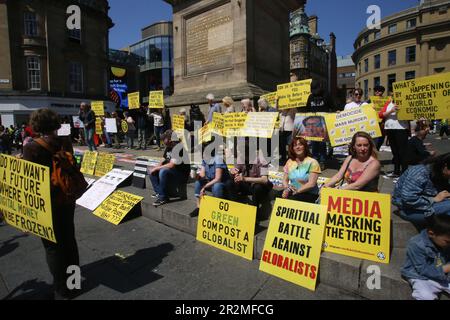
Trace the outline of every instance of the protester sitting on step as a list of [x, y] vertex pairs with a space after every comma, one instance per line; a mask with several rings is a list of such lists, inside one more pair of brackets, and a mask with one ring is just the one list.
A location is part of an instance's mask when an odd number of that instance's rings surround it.
[[262, 217], [262, 207], [264, 203], [270, 203], [270, 199], [269, 194], [273, 187], [273, 184], [268, 180], [269, 170], [269, 163], [264, 157], [262, 151], [258, 148], [255, 150], [250, 150], [248, 137], [242, 147], [238, 142], [237, 154], [237, 164], [230, 172], [232, 176], [230, 187], [233, 200], [239, 201], [239, 196], [244, 197], [251, 195], [251, 200], [250, 204], [257, 207], [257, 217]]
[[434, 300], [438, 299], [438, 294], [442, 292], [450, 293], [450, 280], [449, 276], [450, 272], [450, 216], [446, 215], [434, 215], [429, 221], [425, 230], [411, 239], [408, 245], [407, 250], [406, 260], [401, 271], [402, 275], [411, 285], [413, 290], [412, 297], [417, 300]]
[[[152, 204], [156, 207], [166, 204], [169, 200], [169, 196], [178, 192], [178, 197], [182, 198], [186, 198], [185, 190], [185, 186], [189, 177], [190, 171], [190, 165], [184, 158], [184, 153], [187, 152], [182, 146], [179, 141], [172, 141], [173, 134], [174, 134], [172, 130], [168, 130], [160, 137], [166, 147], [163, 156], [164, 160], [159, 165], [150, 171], [150, 179], [155, 193], [151, 196], [158, 199]], [[181, 189], [183, 189], [183, 194], [180, 194]], [[174, 147], [179, 146], [179, 149]]]
[[319, 195], [319, 189], [317, 185], [317, 181], [318, 177], [321, 172], [320, 166], [317, 160], [313, 158], [309, 149], [307, 141], [301, 137], [294, 137], [293, 140], [289, 146], [289, 150], [288, 152], [289, 158], [284, 168], [284, 174], [283, 185], [284, 189], [281, 194], [281, 198], [311, 203], [314, 203], [317, 199]]
[[450, 179], [450, 153], [448, 153], [437, 157], [429, 159], [419, 165], [410, 167], [400, 178], [395, 186], [392, 202], [399, 210], [400, 216], [404, 219], [411, 222], [420, 230], [426, 226], [426, 219], [434, 215], [439, 215], [443, 214], [450, 215], [450, 185], [448, 180]]
[[428, 151], [425, 146], [423, 142], [429, 132], [430, 128], [428, 123], [419, 121], [415, 127], [415, 131], [416, 135], [410, 139], [409, 139], [406, 151], [407, 152], [406, 157], [408, 165], [417, 165], [430, 157], [435, 155], [435, 151]]
[[365, 132], [357, 132], [353, 137], [349, 147], [349, 155], [342, 165], [338, 173], [336, 174], [324, 184], [324, 187], [329, 188], [335, 188], [337, 183], [342, 182], [337, 188], [345, 190], [355, 190], [369, 192], [378, 192], [378, 184], [381, 165], [377, 157], [376, 147], [370, 135]]

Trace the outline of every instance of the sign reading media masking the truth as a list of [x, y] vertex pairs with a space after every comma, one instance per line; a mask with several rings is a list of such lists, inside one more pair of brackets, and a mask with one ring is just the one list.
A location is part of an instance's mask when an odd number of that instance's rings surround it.
[[260, 265], [260, 270], [301, 286], [311, 290], [315, 290], [326, 220], [326, 207], [318, 205], [283, 199], [278, 198], [275, 203], [266, 237]]
[[328, 214], [324, 246], [325, 251], [363, 259], [371, 260], [382, 263], [389, 263], [390, 255], [390, 230], [391, 208], [391, 197], [387, 194], [374, 193], [323, 188], [321, 191], [321, 204], [326, 206]]
[[23, 231], [32, 233], [40, 237], [56, 243], [54, 232], [53, 232], [50, 189], [50, 169], [47, 167], [6, 155], [0, 154], [0, 210], [8, 224]]
[[143, 199], [143, 197], [134, 195], [126, 192], [120, 191], [116, 191], [103, 201], [100, 205], [93, 213], [95, 215], [115, 225], [118, 225], [133, 207]]
[[254, 235], [256, 219], [256, 207], [221, 199], [205, 196], [201, 201], [197, 231], [197, 240], [233, 254], [237, 255], [249, 260], [253, 259], [253, 251]]
[[399, 82], [393, 83], [394, 91], [394, 95], [395, 103], [399, 106], [398, 117], [399, 120], [418, 120], [422, 118], [429, 120], [450, 118], [450, 72], [441, 74]]
[[309, 96], [311, 93], [311, 85], [312, 79], [300, 81], [283, 84], [277, 86], [278, 106], [278, 110], [290, 109], [294, 108], [305, 107], [307, 103]]
[[356, 108], [338, 113], [328, 114], [324, 115], [328, 132], [329, 139], [333, 147], [348, 144], [350, 143], [355, 133], [359, 131], [366, 131], [372, 138], [381, 137], [381, 132], [376, 112], [371, 106], [367, 105], [359, 108]]
[[98, 153], [96, 152], [86, 151], [83, 156], [82, 164], [80, 170], [83, 174], [94, 175], [95, 169], [95, 168], [97, 161]]
[[95, 176], [102, 177], [113, 169], [115, 161], [115, 155], [106, 153], [99, 153], [97, 157], [97, 159], [95, 167]]

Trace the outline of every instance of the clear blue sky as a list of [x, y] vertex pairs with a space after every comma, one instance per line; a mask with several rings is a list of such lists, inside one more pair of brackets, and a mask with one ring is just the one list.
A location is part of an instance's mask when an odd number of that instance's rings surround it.
[[[316, 14], [319, 18], [319, 34], [329, 43], [329, 33], [334, 32], [337, 38], [337, 55], [344, 55], [353, 53], [353, 43], [357, 35], [365, 26], [369, 16], [366, 12], [368, 5], [378, 5], [381, 9], [381, 16], [385, 17], [397, 12], [414, 6], [418, 4], [419, 0], [343, 0], [339, 1], [333, 0], [308, 0], [306, 10], [308, 15]], [[172, 13], [172, 9], [170, 5], [161, 0], [109, 0], [110, 6], [110, 15], [115, 25], [110, 31], [110, 48], [119, 49], [135, 43], [141, 39], [141, 29], [153, 23], [164, 20], [171, 20]]]

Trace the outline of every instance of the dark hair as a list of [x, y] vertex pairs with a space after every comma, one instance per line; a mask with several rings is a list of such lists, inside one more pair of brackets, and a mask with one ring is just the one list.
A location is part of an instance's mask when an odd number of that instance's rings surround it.
[[434, 234], [439, 235], [445, 235], [450, 236], [450, 216], [446, 214], [438, 215], [435, 214], [433, 215], [427, 219], [427, 229], [433, 232]]
[[323, 126], [324, 122], [324, 118], [321, 116], [309, 116], [305, 118], [302, 122], [304, 126], [306, 126], [306, 122], [311, 119], [319, 119], [320, 122]]
[[425, 130], [430, 127], [429, 126], [426, 122], [422, 121], [418, 121], [416, 126], [415, 128], [415, 132], [418, 132], [422, 130]]
[[357, 92], [359, 92], [361, 95], [362, 97], [364, 94], [364, 93], [363, 89], [359, 88], [357, 88], [352, 91], [352, 95], [353, 95]]
[[61, 128], [59, 116], [53, 111], [49, 109], [45, 108], [33, 112], [30, 117], [30, 125], [33, 131], [39, 133], [43, 134], [47, 134], [55, 131]]
[[448, 181], [443, 176], [442, 172], [445, 167], [450, 170], [450, 152], [445, 154], [435, 157], [430, 158], [421, 163], [423, 164], [431, 166], [431, 181], [433, 182], [434, 186], [438, 188], [438, 190], [444, 190], [448, 185]]
[[378, 156], [376, 150], [377, 150], [374, 142], [370, 135], [365, 132], [361, 131], [356, 133], [353, 137], [351, 142], [349, 146], [349, 154], [353, 157], [351, 158], [356, 158], [356, 153], [355, 146], [357, 138], [364, 138], [368, 140], [369, 141], [370, 149], [369, 151], [371, 155], [372, 156], [378, 160]]
[[294, 150], [294, 147], [297, 143], [297, 141], [300, 141], [304, 148], [305, 157], [312, 157], [312, 155], [308, 145], [308, 142], [302, 137], [293, 137], [291, 144], [289, 146], [288, 152], [290, 160], [294, 160], [298, 157], [297, 156]]
[[160, 138], [163, 142], [166, 139], [172, 140], [172, 136], [173, 132], [172, 130], [166, 130], [161, 136]]
[[384, 94], [385, 90], [385, 87], [381, 86], [382, 85], [378, 85], [374, 87], [374, 92], [379, 91], [383, 92]]

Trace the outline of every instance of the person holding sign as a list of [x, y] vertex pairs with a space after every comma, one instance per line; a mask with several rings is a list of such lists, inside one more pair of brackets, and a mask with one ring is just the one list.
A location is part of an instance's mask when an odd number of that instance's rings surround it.
[[[70, 298], [71, 295], [66, 285], [68, 276], [67, 272], [67, 268], [72, 265], [79, 266], [79, 256], [77, 244], [75, 237], [74, 215], [75, 211], [75, 201], [68, 203], [59, 201], [62, 191], [56, 188], [51, 188], [51, 195], [52, 221], [57, 244], [42, 238], [42, 240], [46, 253], [47, 263], [52, 274], [54, 283], [55, 297]], [[62, 150], [73, 154], [73, 149], [70, 139], [65, 139], [57, 136], [57, 131], [60, 127], [59, 117], [56, 113], [48, 109], [41, 109], [32, 113], [30, 120], [30, 124], [34, 132], [39, 133], [44, 141], [54, 150]], [[24, 147], [23, 159], [32, 162], [49, 167], [51, 173], [53, 154], [35, 141], [33, 141]]]
[[208, 124], [212, 122], [214, 112], [215, 113], [222, 113], [220, 105], [218, 103], [214, 103], [215, 98], [213, 94], [211, 93], [207, 95], [206, 98], [208, 101], [209, 109], [207, 118], [205, 124]]
[[262, 98], [261, 97], [258, 101], [259, 112], [277, 112], [277, 110], [269, 105], [268, 101], [266, 99]]
[[436, 154], [435, 151], [428, 151], [425, 146], [423, 142], [427, 135], [430, 129], [429, 125], [425, 122], [419, 121], [415, 128], [416, 135], [408, 141], [406, 158], [409, 166], [413, 165], [417, 165], [423, 161]]
[[362, 101], [363, 94], [363, 90], [359, 88], [355, 89], [354, 89], [352, 93], [353, 99], [351, 102], [346, 104], [344, 108], [344, 111], [350, 110], [356, 108], [366, 105], [367, 105], [367, 102]]
[[450, 153], [449, 153], [430, 159], [419, 165], [410, 167], [400, 178], [395, 186], [392, 202], [399, 209], [400, 215], [403, 219], [411, 222], [420, 230], [424, 228], [426, 224], [426, 219], [431, 216], [443, 214], [450, 215], [450, 186], [449, 182], [450, 176]]
[[413, 290], [412, 297], [417, 300], [434, 300], [438, 299], [438, 294], [442, 292], [450, 293], [450, 283], [449, 279], [450, 269], [450, 216], [433, 216], [428, 224], [427, 229], [411, 239], [408, 243], [406, 260], [401, 271], [402, 275], [410, 284]]
[[[335, 175], [325, 183], [323, 187], [328, 188], [334, 188], [338, 182], [342, 181], [341, 185], [337, 188], [345, 190], [355, 190], [369, 192], [378, 192], [378, 187], [379, 175], [381, 167], [376, 151], [376, 147], [372, 138], [365, 132], [357, 132], [353, 137], [349, 147], [349, 152], [350, 156], [345, 160], [337, 174]], [[347, 184], [343, 185], [345, 181]]]
[[256, 112], [255, 108], [254, 108], [250, 99], [246, 98], [246, 99], [241, 100], [241, 104], [242, 112], [248, 113], [251, 112]]
[[134, 140], [136, 129], [135, 125], [135, 121], [129, 112], [124, 112], [124, 116], [126, 121], [128, 125], [128, 132], [126, 133], [127, 139], [127, 149], [133, 149], [134, 145]]
[[79, 119], [83, 122], [84, 126], [84, 134], [86, 143], [89, 149], [89, 151], [97, 151], [97, 149], [94, 142], [94, 137], [95, 129], [96, 117], [95, 113], [91, 110], [91, 108], [89, 104], [83, 102], [80, 106]]
[[222, 99], [223, 107], [224, 112], [222, 113], [233, 113], [235, 112], [234, 105], [234, 101], [231, 97], [227, 96]]
[[[384, 142], [386, 136], [385, 135], [384, 124], [384, 120], [382, 117], [383, 121], [380, 124], [380, 128], [382, 135], [382, 136], [375, 139], [376, 147], [377, 145], [377, 150], [381, 150], [380, 149]], [[376, 97], [382, 98], [385, 91], [385, 88], [382, 86], [378, 85], [374, 87], [375, 98]], [[372, 102], [369, 98], [368, 103], [369, 104], [373, 103]]]
[[289, 159], [284, 168], [283, 189], [281, 196], [284, 199], [296, 200], [302, 202], [315, 203], [319, 195], [319, 189], [317, 185], [318, 178], [321, 171], [319, 163], [312, 156], [308, 146], [308, 142], [303, 137], [294, 137], [293, 140], [289, 146]]
[[161, 141], [160, 137], [163, 132], [164, 126], [164, 118], [162, 113], [162, 109], [154, 109], [153, 113], [152, 111], [150, 115], [152, 118], [153, 116], [154, 128], [154, 135], [156, 139], [156, 150], [159, 151], [161, 150]]

